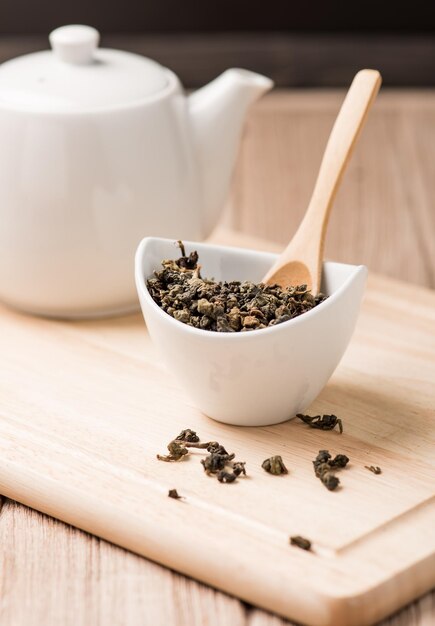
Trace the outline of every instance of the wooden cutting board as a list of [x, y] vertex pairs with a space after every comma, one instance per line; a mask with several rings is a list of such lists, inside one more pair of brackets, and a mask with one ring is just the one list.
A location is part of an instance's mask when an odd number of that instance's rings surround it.
[[[312, 413], [335, 413], [343, 419], [345, 433], [316, 431], [295, 420], [274, 427], [242, 428], [219, 424], [199, 413], [159, 362], [140, 315], [99, 321], [61, 322], [35, 318], [0, 308], [0, 490], [3, 494], [255, 604], [301, 622], [318, 626], [352, 626], [371, 624], [435, 586], [435, 293], [372, 275], [354, 338], [339, 368], [311, 408]], [[248, 477], [231, 484], [222, 484], [202, 472], [200, 450], [181, 463], [164, 463], [156, 460], [156, 452], [165, 453], [165, 444], [186, 426], [197, 430], [203, 440], [218, 440], [247, 463]], [[342, 488], [329, 493], [314, 476], [312, 462], [319, 449], [348, 454], [352, 462], [340, 475]], [[261, 470], [261, 462], [272, 454], [281, 454], [290, 470], [287, 476], [272, 476]], [[300, 534], [313, 541], [312, 553], [289, 545], [288, 536]], [[176, 488], [185, 499], [178, 501], [166, 497], [169, 488]], [[383, 473], [378, 476], [364, 469], [364, 465], [380, 465]]]

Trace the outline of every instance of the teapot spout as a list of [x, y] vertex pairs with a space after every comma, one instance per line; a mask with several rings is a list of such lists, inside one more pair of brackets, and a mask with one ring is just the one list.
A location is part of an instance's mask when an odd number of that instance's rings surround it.
[[215, 225], [226, 198], [246, 114], [249, 105], [273, 86], [273, 81], [259, 74], [243, 69], [231, 69], [226, 71], [212, 82], [192, 94], [188, 99], [189, 111], [201, 176], [203, 208], [202, 216], [204, 233], [208, 235]]

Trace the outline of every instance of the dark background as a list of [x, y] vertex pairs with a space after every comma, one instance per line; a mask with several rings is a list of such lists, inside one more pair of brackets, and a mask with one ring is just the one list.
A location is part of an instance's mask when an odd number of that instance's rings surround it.
[[93, 25], [102, 33], [102, 45], [124, 48], [150, 56], [177, 71], [186, 86], [196, 86], [210, 79], [228, 66], [242, 66], [268, 74], [281, 86], [334, 86], [347, 84], [357, 69], [364, 67], [376, 67], [382, 71], [385, 84], [392, 86], [435, 86], [435, 0], [415, 1], [405, 4], [397, 2], [309, 0], [218, 1], [162, 0], [155, 2], [140, 0], [88, 0], [62, 1], [0, 0], [0, 61], [29, 51], [46, 48], [48, 32], [62, 24], [81, 23]]
[[42, 34], [64, 23], [90, 23], [99, 27], [104, 32], [116, 33], [120, 32], [145, 33], [149, 32], [248, 31], [278, 30], [299, 31], [393, 31], [407, 32], [412, 31], [433, 32], [435, 24], [435, 3], [431, 0], [415, 0], [406, 3], [406, 7], [400, 8], [405, 3], [367, 0], [345, 0], [340, 2], [336, 0], [264, 0], [260, 1], [214, 0], [195, 1], [191, 0], [125, 0], [56, 0], [1, 0], [0, 29], [3, 34]]

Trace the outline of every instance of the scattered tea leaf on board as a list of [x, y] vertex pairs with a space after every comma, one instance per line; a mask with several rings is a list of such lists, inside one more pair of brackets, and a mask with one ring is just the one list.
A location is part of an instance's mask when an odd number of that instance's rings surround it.
[[311, 541], [301, 536], [293, 536], [291, 537], [290, 538], [290, 544], [298, 547], [302, 549], [307, 551], [311, 550]]
[[172, 441], [167, 446], [169, 453], [168, 455], [163, 455], [157, 454], [157, 459], [163, 461], [169, 462], [174, 461], [178, 461], [183, 460], [184, 456], [188, 454], [188, 449], [184, 446], [182, 442], [176, 441]]
[[262, 468], [267, 472], [274, 475], [287, 474], [288, 471], [280, 455], [276, 455], [264, 460], [262, 464]]
[[192, 443], [196, 443], [200, 441], [200, 439], [196, 432], [188, 428], [181, 431], [179, 435], [175, 438], [175, 441], [180, 441]]
[[328, 490], [333, 491], [339, 486], [340, 482], [339, 478], [335, 474], [335, 470], [345, 468], [349, 461], [349, 459], [346, 455], [340, 454], [336, 455], [333, 459], [328, 450], [320, 450], [316, 458], [313, 463], [315, 474], [321, 481]]
[[[201, 442], [196, 432], [191, 429], [183, 429], [177, 437], [168, 444], [169, 455], [157, 455], [158, 460], [169, 462], [182, 460], [189, 452], [191, 448], [206, 450], [210, 453], [200, 461], [201, 462], [207, 475], [216, 475], [219, 481], [225, 483], [234, 482], [240, 475], [246, 475], [246, 463], [241, 461], [234, 461], [235, 453], [229, 454], [223, 445], [216, 441]], [[176, 495], [171, 495], [175, 490], [170, 490], [169, 497], [176, 497]], [[227, 470], [227, 466], [231, 467], [231, 472]]]
[[364, 466], [366, 469], [377, 475], [381, 474], [382, 472], [381, 468], [379, 466], [375, 466], [371, 465], [372, 466]]
[[245, 475], [246, 477], [246, 470], [245, 465], [246, 467], [246, 462], [242, 462], [236, 461], [238, 462], [233, 462], [232, 465], [233, 471], [236, 476]]
[[223, 446], [217, 442], [209, 442], [206, 447], [207, 451], [210, 453], [214, 453], [222, 455], [228, 455], [228, 453], [224, 447], [225, 446]]
[[220, 470], [223, 470], [228, 463], [234, 459], [235, 454], [221, 454], [213, 452], [208, 455], [208, 456], [201, 460], [204, 470], [208, 475], [216, 473]]
[[228, 472], [224, 470], [220, 470], [217, 474], [217, 478], [219, 482], [226, 483], [230, 483], [235, 481], [237, 477], [237, 474], [233, 472]]
[[324, 486], [329, 490], [332, 491], [336, 489], [339, 486], [340, 482], [339, 478], [333, 473], [329, 471], [324, 471], [319, 477]]
[[341, 468], [339, 469], [345, 468], [349, 461], [349, 459], [346, 455], [342, 454], [339, 454], [329, 461], [330, 466], [333, 468]]
[[218, 443], [216, 442], [186, 442], [188, 441], [182, 443], [188, 448], [205, 449], [208, 451], [211, 444], [213, 445]]
[[343, 427], [342, 420], [335, 415], [321, 415], [311, 416], [302, 414], [298, 414], [295, 416], [312, 428], [316, 429], [325, 430], [333, 430], [337, 425], [340, 433], [340, 435], [343, 431]]
[[177, 490], [175, 489], [170, 489], [168, 492], [168, 497], [175, 499], [181, 499], [184, 497], [179, 495]]

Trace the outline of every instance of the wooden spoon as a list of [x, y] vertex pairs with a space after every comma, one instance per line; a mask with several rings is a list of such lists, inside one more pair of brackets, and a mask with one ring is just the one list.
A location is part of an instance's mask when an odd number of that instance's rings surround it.
[[345, 169], [371, 106], [374, 101], [381, 84], [381, 76], [378, 71], [365, 69], [356, 74], [340, 110], [330, 135], [324, 154], [312, 196], [306, 213], [294, 237], [262, 281], [269, 284], [279, 284], [282, 288], [306, 284], [313, 294], [318, 294], [320, 287], [326, 231], [332, 206]]

